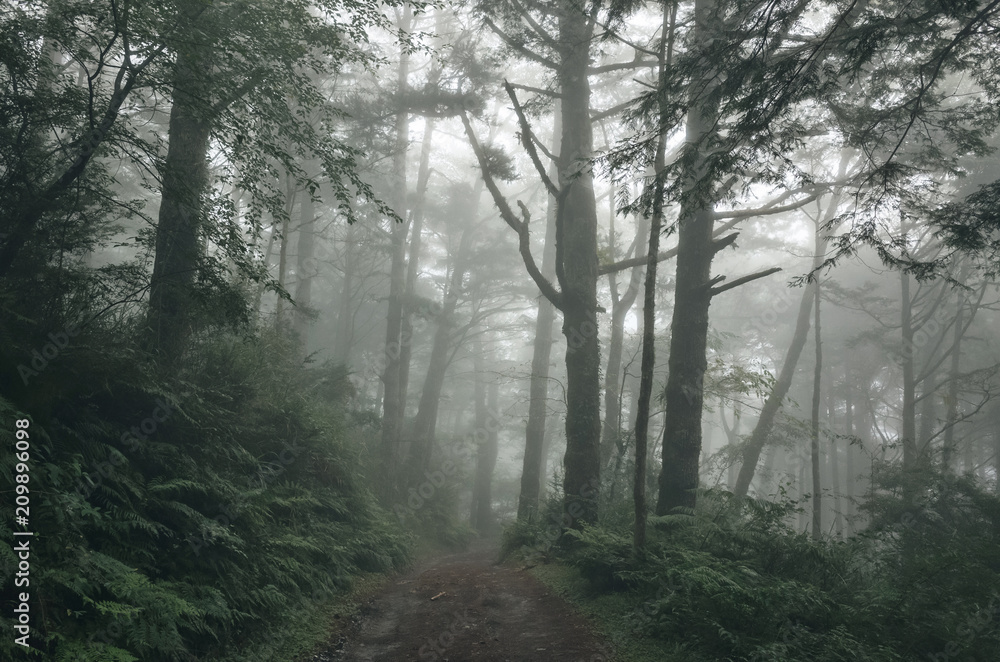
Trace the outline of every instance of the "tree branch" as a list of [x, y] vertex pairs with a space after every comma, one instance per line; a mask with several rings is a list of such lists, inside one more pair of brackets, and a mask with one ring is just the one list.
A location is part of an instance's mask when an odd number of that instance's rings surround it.
[[656, 60], [635, 60], [630, 62], [617, 63], [596, 67], [592, 67], [587, 70], [588, 75], [597, 75], [617, 71], [630, 69], [649, 68], [655, 67], [660, 63]]
[[717, 220], [726, 219], [743, 219], [751, 217], [777, 214], [795, 210], [817, 199], [826, 193], [826, 188], [814, 192], [805, 198], [804, 198], [788, 205], [778, 206], [777, 203], [791, 196], [794, 191], [784, 193], [774, 200], [761, 207], [752, 209], [737, 210], [726, 212], [713, 212], [713, 218]]
[[717, 253], [734, 243], [741, 233], [736, 232], [732, 234], [713, 241], [712, 246], [713, 253]]
[[510, 85], [513, 89], [518, 89], [554, 98], [562, 98], [562, 94], [558, 92], [551, 90], [515, 83]]
[[[744, 276], [728, 283], [728, 284], [716, 287], [710, 287], [709, 292], [712, 297], [729, 290], [744, 284], [767, 276], [783, 270], [777, 266], [763, 271]], [[723, 275], [722, 279], [726, 278]]]
[[557, 308], [563, 310], [563, 294], [541, 273], [531, 253], [529, 231], [530, 212], [520, 199], [517, 203], [523, 213], [523, 221], [518, 219], [497, 186], [488, 169], [488, 162], [475, 134], [466, 113], [462, 112], [460, 116], [468, 139], [480, 166], [484, 182], [491, 194], [502, 218], [518, 235], [519, 251], [528, 272], [544, 296]]
[[506, 80], [504, 80], [504, 87], [508, 94], [511, 100], [521, 128], [521, 141], [529, 155], [545, 186], [549, 193], [554, 197], [558, 198], [560, 194], [560, 190], [555, 185], [548, 176], [535, 148], [535, 140], [530, 127], [514, 91]]
[[636, 99], [631, 99], [599, 112], [598, 112], [591, 115], [591, 120], [595, 122], [600, 121], [609, 117], [616, 115], [635, 103]]
[[522, 7], [516, 0], [511, 0], [512, 4], [518, 9], [522, 19], [526, 22], [540, 39], [554, 49], [558, 49], [560, 45], [558, 41], [543, 28], [531, 15], [527, 8]]
[[511, 48], [524, 56], [530, 60], [537, 62], [550, 69], [554, 70], [558, 70], [559, 66], [556, 62], [538, 54], [521, 44], [501, 30], [489, 17], [484, 17], [483, 21], [487, 26]]
[[[606, 275], [611, 273], [621, 271], [633, 267], [646, 265], [648, 260], [648, 256], [641, 256], [599, 266], [598, 275]], [[713, 230], [713, 238], [718, 237], [739, 223], [742, 219], [733, 219]], [[675, 257], [678, 251], [676, 247], [660, 252], [656, 255], [656, 262], [660, 262]]]

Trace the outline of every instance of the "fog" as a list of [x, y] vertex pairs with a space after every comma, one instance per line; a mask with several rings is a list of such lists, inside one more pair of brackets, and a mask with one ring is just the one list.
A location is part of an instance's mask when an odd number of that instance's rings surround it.
[[0, 388], [3, 513], [4, 657], [62, 660], [912, 660], [996, 660], [1000, 555], [1000, 292], [998, 8], [995, 3], [661, 2], [340, 3], [327, 0], [135, 3], [7, 2], [0, 6]]

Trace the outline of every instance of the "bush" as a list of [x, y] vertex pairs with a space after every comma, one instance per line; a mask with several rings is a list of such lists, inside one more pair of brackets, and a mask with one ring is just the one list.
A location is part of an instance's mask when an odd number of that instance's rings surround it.
[[[376, 502], [357, 472], [359, 450], [345, 438], [345, 404], [350, 388], [344, 368], [328, 365], [304, 369], [293, 344], [275, 333], [253, 338], [226, 336], [198, 342], [184, 364], [192, 368], [168, 378], [158, 374], [144, 356], [112, 338], [92, 331], [59, 357], [60, 383], [49, 392], [34, 387], [24, 405], [0, 398], [3, 419], [31, 418], [32, 570], [32, 645], [53, 660], [122, 660], [245, 659], [281, 659], [275, 652], [291, 644], [277, 636], [290, 619], [313, 619], [361, 573], [387, 571], [408, 561], [410, 542]], [[13, 499], [4, 499], [0, 552], [5, 598], [11, 597], [14, 559], [11, 554]], [[13, 457], [5, 452], [0, 469], [5, 484], [12, 485]], [[11, 427], [0, 429], [0, 444], [13, 445]], [[14, 656], [10, 636], [0, 646], [3, 658]], [[11, 609], [4, 608], [0, 623], [12, 632]]]
[[[1000, 612], [1000, 500], [982, 490], [971, 478], [925, 475], [920, 501], [906, 505], [888, 489], [868, 506], [875, 523], [865, 533], [847, 541], [816, 541], [786, 525], [799, 505], [787, 500], [778, 503], [738, 498], [717, 489], [702, 492], [696, 512], [650, 519], [648, 544], [640, 556], [632, 551], [631, 522], [621, 518], [564, 533], [575, 544], [556, 547], [561, 560], [579, 569], [595, 591], [628, 594], [633, 608], [619, 615], [620, 626], [640, 635], [675, 643], [683, 660], [882, 661], [925, 659], [998, 660], [1000, 640], [997, 623]], [[523, 544], [538, 532], [521, 522], [508, 530], [509, 540]]]

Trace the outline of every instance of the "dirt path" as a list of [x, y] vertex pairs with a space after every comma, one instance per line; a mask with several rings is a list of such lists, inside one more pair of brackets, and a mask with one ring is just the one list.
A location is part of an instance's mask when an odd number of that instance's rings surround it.
[[354, 662], [405, 662], [431, 660], [458, 662], [607, 662], [610, 658], [607, 646], [591, 633], [585, 620], [573, 612], [565, 602], [525, 571], [495, 564], [496, 549], [480, 547], [471, 551], [437, 558], [420, 565], [408, 574], [391, 581], [366, 607], [362, 621], [342, 641], [313, 657], [315, 661], [332, 660]]

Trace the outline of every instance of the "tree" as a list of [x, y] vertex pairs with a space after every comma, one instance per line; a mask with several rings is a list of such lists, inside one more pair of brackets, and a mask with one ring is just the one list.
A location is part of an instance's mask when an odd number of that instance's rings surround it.
[[[485, 354], [484, 341], [480, 340], [477, 344], [477, 349], [474, 359], [476, 373], [475, 394], [475, 419], [478, 445], [476, 453], [475, 475], [472, 493], [470, 521], [473, 527], [483, 535], [493, 534], [497, 523], [492, 506], [492, 479], [497, 460], [499, 448], [498, 444], [499, 432], [498, 421], [489, 419], [496, 416], [499, 408], [499, 383], [495, 378], [486, 383], [486, 365], [484, 359], [493, 357]], [[484, 438], [479, 440], [480, 430]]]
[[[546, 296], [541, 295], [538, 299], [534, 337], [532, 347], [532, 357], [529, 390], [529, 405], [528, 418], [525, 430], [525, 447], [518, 504], [518, 519], [529, 519], [538, 509], [540, 493], [544, 486], [543, 461], [548, 404], [549, 368], [553, 343], [552, 330], [556, 309]], [[551, 281], [555, 275], [557, 201], [549, 193], [541, 270], [542, 275]], [[558, 142], [560, 138], [559, 114], [557, 109], [553, 131], [554, 152], [559, 153]], [[549, 172], [550, 178], [558, 178], [554, 163]]]
[[190, 334], [191, 292], [201, 261], [204, 216], [202, 199], [210, 185], [207, 159], [212, 122], [212, 111], [203, 101], [211, 97], [210, 84], [200, 73], [210, 69], [209, 63], [213, 58], [211, 39], [201, 28], [192, 25], [190, 29], [191, 42], [179, 51], [175, 67], [168, 137], [168, 150], [163, 169], [159, 216], [156, 231], [155, 259], [151, 281], [148, 324], [152, 349], [168, 364], [174, 363], [181, 353]]
[[[165, 365], [174, 365], [190, 333], [194, 303], [205, 303], [206, 292], [225, 289], [227, 267], [202, 248], [209, 240], [222, 248], [245, 277], [261, 278], [224, 215], [224, 223], [208, 223], [211, 209], [204, 204], [210, 192], [206, 161], [210, 139], [214, 134], [233, 163], [242, 162], [240, 188], [264, 199], [265, 205], [283, 227], [283, 247], [290, 235], [288, 197], [271, 183], [283, 177], [292, 192], [309, 177], [300, 163], [318, 159], [334, 196], [349, 218], [353, 219], [352, 199], [372, 199], [372, 190], [355, 172], [354, 155], [331, 131], [338, 114], [318, 94], [312, 72], [369, 62], [370, 56], [351, 46], [351, 40], [363, 37], [365, 19], [378, 26], [383, 18], [362, 5], [324, 5], [302, 1], [278, 6], [265, 3], [258, 12], [246, 12], [245, 8], [181, 3], [181, 11], [190, 24], [188, 38], [177, 43], [178, 56], [171, 76], [171, 120], [164, 171], [148, 316], [151, 348]], [[259, 129], [247, 131], [246, 117], [257, 117]], [[338, 13], [352, 22], [340, 23], [333, 18]]]
[[669, 120], [670, 106], [665, 96], [668, 92], [667, 80], [672, 62], [677, 2], [663, 2], [663, 34], [660, 39], [658, 80], [659, 104], [658, 126], [659, 130], [653, 167], [653, 191], [644, 292], [642, 353], [640, 375], [640, 388], [635, 423], [635, 474], [633, 484], [634, 527], [633, 548], [640, 551], [645, 545], [647, 508], [645, 496], [647, 445], [650, 400], [652, 393], [655, 356], [655, 297], [658, 253], [663, 221], [664, 174], [667, 136], [666, 127]]
[[476, 236], [475, 211], [478, 207], [482, 186], [477, 186], [475, 190], [459, 190], [453, 200], [452, 218], [462, 221], [458, 245], [450, 259], [449, 277], [438, 314], [431, 355], [420, 398], [419, 406], [409, 435], [410, 445], [407, 466], [407, 481], [410, 486], [417, 485], [424, 480], [424, 472], [428, 469], [432, 454], [441, 395], [448, 367], [454, 354], [452, 335], [458, 326], [456, 318], [456, 310], [463, 293], [463, 283], [470, 266], [471, 249]]
[[[405, 405], [401, 388], [401, 368], [400, 357], [402, 345], [410, 342], [409, 338], [402, 338], [403, 311], [403, 298], [405, 287], [405, 252], [408, 227], [404, 222], [406, 194], [406, 160], [409, 135], [409, 114], [404, 100], [408, 90], [409, 63], [410, 57], [409, 49], [404, 47], [401, 51], [397, 71], [395, 122], [394, 132], [395, 142], [392, 159], [392, 206], [394, 214], [390, 219], [391, 260], [384, 355], [382, 418], [382, 450], [386, 497], [392, 494], [396, 472], [395, 464], [400, 445]], [[411, 29], [412, 7], [407, 3], [403, 8], [398, 28], [404, 34]]]
[[551, 8], [558, 27], [558, 35], [548, 40], [556, 53], [558, 63], [537, 55], [533, 57], [555, 70], [559, 90], [561, 131], [557, 182], [553, 182], [545, 172], [537, 153], [535, 138], [511, 85], [504, 84], [519, 116], [521, 139], [549, 193], [557, 199], [555, 272], [558, 289], [539, 270], [531, 253], [528, 231], [529, 212], [522, 203], [522, 218], [515, 215], [489, 174], [487, 157], [476, 138], [468, 117], [463, 114], [463, 122], [480, 164], [488, 187], [505, 222], [517, 233], [525, 266], [543, 294], [563, 315], [563, 332], [567, 339], [567, 406], [566, 427], [567, 447], [564, 459], [564, 494], [567, 512], [574, 525], [596, 521], [600, 466], [600, 365], [597, 317], [597, 215], [592, 172], [593, 132], [590, 108], [589, 58], [594, 26], [587, 3], [578, 0], [561, 0]]

